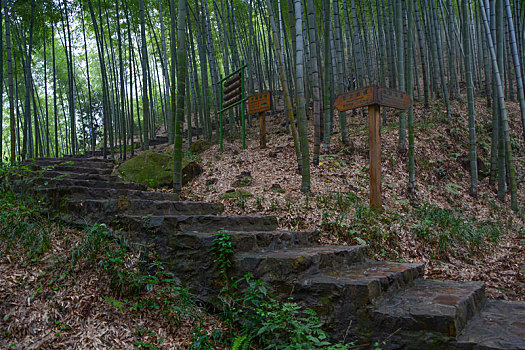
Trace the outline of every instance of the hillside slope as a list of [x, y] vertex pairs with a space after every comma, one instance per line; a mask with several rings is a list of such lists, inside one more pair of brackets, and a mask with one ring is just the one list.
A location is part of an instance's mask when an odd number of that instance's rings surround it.
[[[488, 296], [513, 300], [525, 300], [525, 229], [523, 208], [516, 214], [509, 209], [510, 195], [503, 204], [497, 200], [494, 187], [489, 185], [490, 139], [491, 119], [481, 99], [477, 101], [478, 154], [480, 161], [479, 198], [472, 198], [469, 194], [470, 177], [468, 167], [468, 123], [465, 102], [458, 100], [453, 103], [451, 120], [447, 120], [445, 108], [439, 102], [426, 109], [416, 105], [415, 111], [416, 195], [411, 197], [407, 191], [408, 173], [406, 152], [397, 152], [398, 125], [395, 113], [388, 111], [388, 121], [382, 128], [382, 160], [384, 213], [376, 213], [368, 210], [368, 142], [367, 117], [360, 112], [349, 115], [350, 146], [344, 148], [339, 141], [336, 127], [329, 154], [322, 155], [319, 167], [311, 167], [312, 194], [306, 196], [300, 192], [301, 177], [298, 173], [293, 141], [283, 125], [284, 115], [279, 113], [267, 118], [268, 149], [259, 149], [257, 119], [248, 131], [248, 149], [242, 150], [241, 141], [225, 142], [224, 153], [216, 145], [201, 154], [205, 172], [184, 189], [184, 197], [193, 200], [224, 202], [227, 214], [277, 215], [282, 228], [296, 230], [313, 228], [322, 230], [322, 242], [344, 244], [368, 243], [372, 248], [376, 258], [405, 261], [421, 261], [427, 264], [427, 278], [486, 281]], [[519, 118], [519, 105], [508, 103], [520, 203], [524, 204], [525, 194], [523, 190], [525, 162], [525, 150]], [[313, 145], [312, 125], [310, 131], [310, 145]]]

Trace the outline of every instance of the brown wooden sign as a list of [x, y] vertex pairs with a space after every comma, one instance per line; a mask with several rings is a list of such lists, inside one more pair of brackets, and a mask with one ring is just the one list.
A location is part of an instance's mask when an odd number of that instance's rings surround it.
[[413, 104], [409, 95], [401, 91], [377, 86], [371, 86], [361, 89], [347, 92], [337, 97], [333, 104], [338, 111], [343, 112], [362, 107], [368, 107], [369, 129], [369, 142], [370, 164], [369, 170], [370, 178], [370, 208], [382, 209], [381, 178], [381, 149], [380, 128], [381, 124], [380, 107], [383, 106], [403, 110], [409, 109]]
[[397, 109], [406, 110], [412, 105], [412, 102], [409, 95], [399, 90], [376, 86], [371, 86], [361, 89], [347, 92], [338, 96], [334, 102], [334, 106], [338, 111], [342, 112], [358, 108], [365, 107], [372, 105], [378, 105]]
[[271, 110], [271, 105], [270, 98], [271, 96], [269, 91], [260, 93], [252, 95], [248, 99], [248, 114], [255, 114], [260, 113]]
[[336, 109], [342, 112], [362, 107], [365, 107], [375, 103], [374, 88], [373, 86], [357, 90], [347, 92], [337, 97], [334, 103]]

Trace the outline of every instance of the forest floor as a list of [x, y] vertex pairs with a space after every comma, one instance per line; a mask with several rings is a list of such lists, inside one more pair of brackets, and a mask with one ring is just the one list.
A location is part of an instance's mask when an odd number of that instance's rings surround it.
[[[333, 136], [329, 154], [321, 155], [319, 167], [311, 166], [311, 194], [307, 196], [300, 192], [301, 177], [298, 173], [295, 152], [292, 139], [284, 126], [285, 114], [279, 113], [267, 118], [267, 149], [259, 148], [258, 119], [253, 119], [253, 127], [248, 129], [248, 149], [242, 150], [242, 141], [225, 142], [224, 153], [215, 145], [201, 154], [204, 173], [184, 189], [184, 198], [192, 200], [224, 203], [227, 214], [276, 215], [282, 229], [300, 230], [319, 229], [324, 244], [370, 244], [373, 257], [380, 260], [417, 261], [426, 263], [426, 278], [482, 281], [486, 283], [487, 295], [493, 298], [525, 301], [525, 190], [525, 150], [518, 104], [508, 102], [509, 119], [518, 185], [518, 198], [521, 208], [517, 213], [510, 210], [510, 195], [502, 202], [498, 201], [495, 187], [489, 184], [491, 118], [482, 98], [476, 102], [477, 116], [478, 158], [480, 175], [478, 198], [469, 196], [470, 180], [468, 154], [468, 118], [465, 101], [457, 100], [452, 103], [452, 117], [447, 119], [445, 107], [440, 103], [432, 103], [428, 109], [416, 104], [415, 113], [415, 135], [416, 193], [411, 196], [408, 191], [408, 152], [398, 152], [398, 116], [392, 111], [387, 111], [387, 122], [381, 129], [384, 212], [378, 213], [368, 209], [369, 182], [368, 167], [368, 117], [360, 112], [348, 116], [350, 146], [342, 146], [337, 133]], [[313, 151], [313, 125], [310, 126], [310, 153]], [[243, 184], [243, 173], [252, 177], [249, 182]], [[245, 187], [235, 188], [238, 179]]]
[[[283, 124], [284, 114], [279, 113], [267, 118], [268, 148], [259, 149], [257, 119], [248, 131], [248, 149], [242, 150], [241, 141], [226, 142], [223, 154], [216, 145], [197, 156], [205, 171], [184, 189], [184, 199], [225, 203], [225, 214], [277, 215], [281, 228], [295, 230], [319, 229], [324, 244], [369, 244], [374, 259], [426, 262], [426, 278], [482, 281], [486, 283], [488, 297], [525, 301], [525, 194], [523, 188], [525, 169], [525, 148], [516, 104], [509, 105], [520, 209], [517, 214], [509, 209], [509, 198], [503, 203], [499, 202], [487, 176], [480, 180], [479, 196], [473, 199], [468, 193], [470, 178], [465, 160], [468, 153], [468, 133], [465, 103], [457, 100], [453, 105], [453, 116], [448, 120], [442, 105], [434, 104], [428, 109], [416, 107], [416, 195], [411, 197], [407, 191], [407, 153], [397, 151], [397, 116], [388, 112], [388, 122], [382, 129], [382, 159], [384, 211], [380, 213], [368, 209], [368, 134], [366, 117], [359, 113], [348, 118], [351, 145], [343, 147], [334, 134], [329, 154], [322, 155], [319, 167], [311, 167], [312, 193], [307, 196], [300, 192], [301, 176], [296, 172], [297, 166], [292, 140]], [[80, 231], [58, 226], [28, 207], [15, 208], [8, 199], [0, 198], [2, 234], [15, 239], [2, 238], [0, 246], [0, 347], [16, 349], [169, 348], [199, 349], [225, 343], [212, 339], [223, 337], [229, 332], [228, 327], [217, 317], [196, 306], [181, 290], [168, 288], [170, 279], [152, 279], [148, 276], [128, 274], [149, 258], [135, 255], [96, 229]], [[481, 99], [477, 105], [479, 158], [488, 166], [490, 155], [490, 119]], [[133, 297], [114, 281], [121, 281], [123, 270], [127, 282], [148, 283], [148, 293]], [[14, 236], [19, 231], [32, 233], [28, 242]], [[89, 252], [81, 260], [72, 253], [80, 250]], [[244, 187], [234, 188], [235, 180], [239, 181]], [[40, 254], [33, 251], [39, 247], [46, 247]]]

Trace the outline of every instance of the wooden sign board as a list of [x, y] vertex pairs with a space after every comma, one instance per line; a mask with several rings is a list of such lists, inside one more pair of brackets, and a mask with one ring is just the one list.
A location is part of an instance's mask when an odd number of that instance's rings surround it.
[[375, 103], [374, 90], [374, 86], [356, 90], [350, 91], [338, 96], [334, 102], [334, 107], [341, 112], [342, 112], [362, 107], [365, 107]]
[[378, 105], [397, 109], [406, 110], [412, 105], [412, 102], [409, 95], [401, 91], [377, 86], [370, 86], [362, 89], [347, 92], [338, 96], [334, 102], [334, 106], [338, 111], [342, 112], [358, 108], [374, 105]]
[[396, 109], [405, 110], [409, 109], [413, 105], [409, 95], [403, 92], [398, 90], [381, 87], [377, 88], [376, 100], [378, 105], [392, 108]]
[[248, 98], [248, 114], [254, 114], [260, 113], [271, 110], [271, 96], [269, 91], [264, 92], [253, 95]]

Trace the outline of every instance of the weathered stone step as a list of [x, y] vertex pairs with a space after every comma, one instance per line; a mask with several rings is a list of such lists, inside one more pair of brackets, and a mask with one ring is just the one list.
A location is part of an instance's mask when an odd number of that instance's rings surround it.
[[120, 223], [127, 226], [132, 230], [138, 231], [142, 229], [158, 229], [164, 232], [186, 232], [190, 231], [203, 232], [217, 232], [221, 230], [232, 231], [275, 231], [277, 228], [277, 218], [272, 216], [225, 216], [203, 215], [175, 215], [153, 216], [144, 216], [122, 215], [119, 219]]
[[424, 263], [402, 263], [382, 261], [365, 261], [354, 265], [342, 270], [325, 271], [307, 277], [293, 284], [293, 295], [295, 299], [317, 311], [325, 324], [325, 328], [335, 339], [342, 340], [348, 334], [357, 334], [369, 327], [368, 309], [371, 305], [379, 303], [384, 297], [410, 285], [417, 279], [424, 275]]
[[103, 188], [93, 188], [82, 186], [50, 186], [37, 189], [38, 192], [50, 199], [60, 200], [66, 197], [69, 199], [107, 199], [111, 198], [126, 199], [162, 200], [169, 200], [174, 201], [178, 198], [173, 193], [159, 192], [144, 191], [125, 189]]
[[[74, 162], [75, 164], [80, 163], [86, 161], [92, 162], [107, 163], [112, 165], [116, 162], [115, 161], [111, 159], [107, 159], [100, 158], [96, 156], [94, 157], [89, 154], [90, 155], [84, 155], [70, 156], [58, 158], [49, 157], [41, 158], [36, 158], [33, 160], [38, 161], [50, 161], [59, 163], [68, 162]], [[31, 163], [31, 160], [26, 161]]]
[[63, 209], [80, 216], [91, 215], [109, 215], [122, 214], [126, 213], [136, 215], [218, 215], [224, 211], [224, 205], [220, 203], [188, 202], [178, 201], [161, 201], [137, 199], [77, 199], [68, 201]]
[[[167, 264], [172, 271], [176, 271], [181, 281], [204, 300], [211, 302], [223, 286], [222, 282], [223, 278], [217, 270], [216, 255], [211, 252], [216, 236], [216, 232], [164, 232], [152, 234], [142, 229], [142, 233], [138, 232], [141, 241], [156, 248], [159, 258]], [[275, 231], [230, 231], [230, 235], [233, 249], [235, 253], [268, 249], [282, 249], [309, 244], [318, 245], [319, 232]], [[240, 271], [237, 275], [241, 275]]]
[[153, 139], [149, 140], [149, 146], [154, 146], [162, 144], [164, 144], [168, 143], [168, 137], [166, 136], [157, 136]]
[[252, 252], [236, 254], [234, 258], [234, 269], [242, 275], [247, 272], [251, 273], [257, 278], [270, 283], [280, 283], [284, 282], [292, 286], [294, 281], [299, 279], [304, 276], [309, 276], [324, 271], [336, 269], [346, 268], [355, 263], [363, 261], [366, 256], [367, 246], [306, 246], [304, 247], [293, 247], [289, 249], [266, 251]]
[[72, 159], [68, 160], [60, 159], [37, 159], [29, 161], [25, 164], [30, 165], [34, 165], [42, 167], [67, 166], [88, 168], [113, 169], [114, 165], [113, 162], [108, 162], [105, 160], [100, 159], [84, 158]]
[[35, 171], [43, 170], [50, 170], [70, 173], [89, 174], [111, 175], [113, 171], [112, 168], [86, 167], [82, 166], [68, 165], [58, 165], [51, 168], [47, 169], [47, 166], [43, 166], [32, 164], [27, 166]]
[[73, 173], [65, 172], [50, 170], [51, 171], [46, 171], [42, 173], [43, 176], [49, 178], [66, 178], [86, 180], [105, 181], [109, 181], [114, 182], [118, 180], [118, 177], [114, 175], [87, 174]]
[[472, 319], [466, 326], [457, 340], [457, 347], [463, 349], [499, 349], [510, 349], [514, 350], [521, 349], [525, 349], [525, 302], [515, 302], [488, 300], [481, 312]]
[[135, 183], [125, 182], [100, 181], [94, 180], [88, 180], [72, 178], [65, 177], [60, 179], [49, 177], [42, 177], [34, 179], [34, 184], [41, 185], [57, 187], [65, 186], [63, 187], [80, 186], [92, 188], [116, 189], [124, 189], [144, 191], [148, 188], [144, 185]]
[[463, 329], [469, 320], [479, 313], [485, 302], [484, 284], [480, 282], [460, 281], [416, 280], [414, 285], [386, 299], [376, 308], [372, 312], [373, 321], [376, 329], [400, 330], [412, 332], [421, 331], [441, 334], [445, 336], [456, 337]]
[[[231, 240], [233, 249], [235, 253], [244, 253], [252, 251], [258, 251], [282, 249], [307, 245], [318, 246], [319, 231], [234, 231], [229, 233]], [[206, 251], [210, 251], [216, 238], [216, 232], [193, 232], [182, 232], [171, 236], [170, 240], [170, 244], [173, 249], [178, 251], [187, 250], [193, 250], [199, 252]]]

